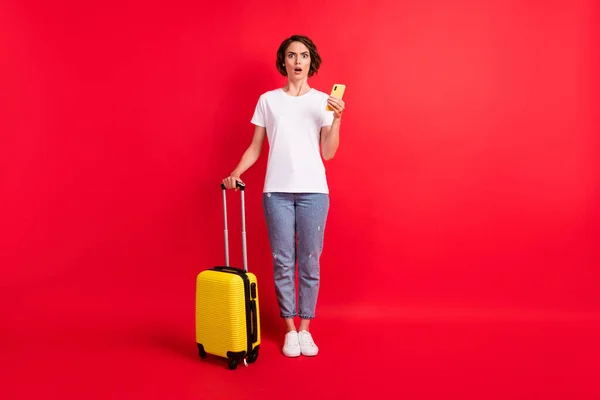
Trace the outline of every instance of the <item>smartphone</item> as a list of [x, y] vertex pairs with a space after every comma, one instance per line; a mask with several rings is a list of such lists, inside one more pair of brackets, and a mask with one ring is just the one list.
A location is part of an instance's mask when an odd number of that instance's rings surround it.
[[[341, 100], [345, 91], [346, 87], [344, 84], [334, 84], [332, 88], [330, 96], [335, 97]], [[327, 111], [333, 111], [333, 109], [328, 104], [326, 108]]]

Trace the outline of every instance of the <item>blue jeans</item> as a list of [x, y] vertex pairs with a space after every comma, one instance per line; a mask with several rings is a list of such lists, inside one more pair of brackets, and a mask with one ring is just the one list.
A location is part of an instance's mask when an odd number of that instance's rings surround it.
[[[269, 241], [273, 259], [274, 279], [277, 299], [281, 318], [291, 318], [298, 316], [303, 319], [314, 319], [315, 311], [320, 283], [320, 257], [323, 249], [324, 233], [327, 216], [329, 209], [329, 195], [321, 193], [263, 193], [263, 206], [268, 232]], [[298, 265], [298, 313], [296, 309], [296, 261]]]

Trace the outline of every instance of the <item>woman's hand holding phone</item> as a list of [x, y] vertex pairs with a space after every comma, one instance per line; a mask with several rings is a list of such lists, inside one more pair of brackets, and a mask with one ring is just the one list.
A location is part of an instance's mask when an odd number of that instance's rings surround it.
[[345, 102], [341, 99], [336, 98], [330, 96], [327, 103], [334, 113], [334, 119], [340, 119], [345, 108]]
[[334, 119], [340, 119], [345, 108], [345, 103], [342, 99], [346, 88], [346, 86], [342, 84], [334, 84], [330, 95], [327, 102], [327, 108], [326, 106], [327, 111], [334, 111]]

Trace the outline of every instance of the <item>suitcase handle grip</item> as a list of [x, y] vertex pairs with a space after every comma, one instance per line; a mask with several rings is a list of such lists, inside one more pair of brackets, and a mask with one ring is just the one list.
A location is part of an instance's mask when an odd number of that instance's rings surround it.
[[[243, 190], [245, 189], [245, 185], [244, 183], [240, 181], [236, 181], [236, 187], [241, 190]], [[225, 184], [221, 183], [221, 188], [222, 190], [226, 190]]]
[[257, 333], [258, 328], [257, 327], [258, 322], [257, 317], [258, 319], [257, 313], [256, 300], [252, 300], [251, 303], [252, 324], [252, 333], [251, 331], [252, 338], [252, 342], [254, 343], [258, 340]]

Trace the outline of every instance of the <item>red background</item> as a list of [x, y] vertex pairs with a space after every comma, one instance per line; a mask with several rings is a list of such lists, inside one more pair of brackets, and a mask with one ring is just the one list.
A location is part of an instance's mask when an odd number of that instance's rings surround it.
[[[478, 398], [531, 396], [585, 398], [599, 395], [596, 339], [600, 331], [600, 222], [598, 9], [594, 1], [392, 1], [216, 2], [209, 5], [196, 2], [43, 2], [29, 1], [0, 3], [0, 151], [1, 229], [0, 334], [5, 398], [24, 398], [31, 395], [90, 397], [89, 389], [104, 396], [154, 395], [164, 398], [216, 398], [231, 389], [231, 382], [251, 382], [262, 396], [287, 390], [288, 375], [322, 384], [324, 395], [370, 391], [423, 396], [457, 395]], [[272, 286], [271, 262], [260, 200], [267, 153], [245, 175], [250, 270], [259, 276], [265, 345], [257, 364], [231, 373], [218, 361], [202, 361], [195, 356], [193, 313], [195, 275], [203, 269], [223, 263], [220, 180], [231, 171], [250, 142], [253, 129], [249, 121], [260, 93], [286, 84], [274, 68], [275, 52], [282, 39], [297, 32], [314, 38], [325, 63], [310, 85], [327, 93], [334, 82], [347, 84], [340, 150], [326, 165], [332, 197], [321, 271], [322, 285], [314, 331], [323, 353], [312, 360], [287, 360], [278, 354], [282, 333]], [[231, 262], [240, 266], [238, 195], [229, 192]]]

